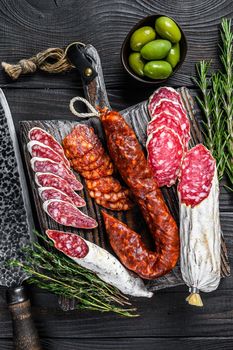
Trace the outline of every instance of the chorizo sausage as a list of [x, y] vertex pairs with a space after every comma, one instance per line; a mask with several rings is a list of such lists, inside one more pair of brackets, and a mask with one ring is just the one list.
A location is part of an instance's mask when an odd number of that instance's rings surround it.
[[143, 152], [134, 132], [121, 115], [117, 112], [105, 108], [100, 111], [100, 117], [106, 136], [109, 153], [123, 179], [128, 186], [138, 203], [155, 242], [155, 252], [149, 251], [144, 244], [139, 234], [135, 232], [118, 220], [105, 213], [103, 215], [107, 233], [108, 233], [112, 247], [123, 264], [128, 268], [132, 270], [145, 279], [153, 279], [168, 273], [176, 264], [179, 257], [179, 238], [177, 226], [164, 201], [160, 190], [154, 179]]
[[85, 179], [90, 196], [95, 199], [96, 203], [108, 209], [117, 210], [127, 210], [132, 207], [132, 203], [129, 197], [129, 191], [122, 187], [119, 181], [112, 176], [114, 171], [113, 164], [109, 156], [105, 151], [100, 141], [94, 132], [93, 129], [85, 125], [80, 124], [74, 128], [70, 134], [63, 140], [64, 151], [68, 158], [70, 158], [72, 167], [82, 175]]

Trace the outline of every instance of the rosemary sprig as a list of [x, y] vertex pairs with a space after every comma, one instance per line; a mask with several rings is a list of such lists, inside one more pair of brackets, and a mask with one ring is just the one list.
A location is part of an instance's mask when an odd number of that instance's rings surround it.
[[197, 79], [193, 78], [201, 92], [201, 98], [197, 96], [197, 100], [203, 112], [205, 119], [203, 123], [204, 128], [203, 132], [204, 136], [204, 143], [211, 152], [216, 160], [219, 180], [223, 179], [223, 174], [227, 174], [232, 187], [233, 185], [233, 102], [233, 35], [231, 31], [231, 20], [223, 19], [221, 26], [221, 33], [222, 45], [220, 46], [221, 52], [221, 60], [225, 71], [218, 71], [210, 74], [210, 62], [204, 61], [199, 62], [196, 66], [197, 72]]
[[227, 147], [229, 154], [229, 158], [227, 164], [227, 172], [230, 180], [233, 185], [233, 34], [231, 30], [232, 23], [231, 19], [223, 18], [221, 25], [221, 37], [222, 43], [220, 46], [221, 53], [222, 53], [220, 57], [223, 65], [224, 70], [222, 76], [222, 85], [224, 93], [222, 95], [222, 99], [224, 114], [227, 130], [228, 136], [227, 143]]
[[132, 317], [139, 316], [135, 313], [136, 309], [132, 307], [127, 297], [114, 287], [104, 282], [90, 271], [74, 263], [67, 257], [58, 251], [53, 247], [53, 243], [44, 236], [36, 233], [38, 237], [44, 241], [48, 248], [37, 242], [33, 243], [33, 248], [25, 248], [26, 262], [24, 263], [15, 260], [10, 262], [12, 266], [19, 266], [32, 277], [28, 281], [28, 282], [57, 295], [61, 295], [70, 298], [74, 298], [78, 301], [77, 306], [78, 309], [96, 310], [103, 312], [113, 312], [123, 316]]
[[211, 84], [210, 79], [208, 75], [209, 68], [211, 63], [203, 60], [197, 65], [196, 64], [197, 74], [197, 79], [193, 78], [193, 79], [199, 88], [201, 92], [201, 98], [197, 97], [197, 100], [203, 112], [205, 117], [205, 121], [203, 121], [204, 127], [203, 133], [205, 134], [205, 143], [208, 149], [212, 152], [214, 151], [214, 143], [213, 136], [214, 134], [213, 129], [212, 110], [213, 100], [209, 88]]

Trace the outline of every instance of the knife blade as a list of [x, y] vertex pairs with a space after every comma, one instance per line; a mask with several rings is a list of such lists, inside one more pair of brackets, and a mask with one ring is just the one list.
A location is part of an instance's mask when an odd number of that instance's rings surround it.
[[41, 350], [37, 333], [32, 318], [30, 307], [30, 303], [25, 288], [22, 284], [29, 276], [19, 267], [9, 266], [9, 260], [16, 260], [23, 262], [25, 258], [22, 249], [34, 241], [33, 230], [34, 227], [28, 191], [15, 129], [11, 113], [3, 91], [0, 88], [0, 152], [1, 156], [0, 169], [0, 262], [0, 285], [7, 287], [7, 301], [12, 316], [14, 344], [16, 350]]

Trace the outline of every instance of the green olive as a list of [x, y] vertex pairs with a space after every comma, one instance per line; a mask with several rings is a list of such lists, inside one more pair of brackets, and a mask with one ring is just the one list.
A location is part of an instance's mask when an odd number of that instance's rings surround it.
[[136, 74], [140, 76], [144, 76], [143, 67], [144, 69], [144, 62], [139, 52], [134, 52], [130, 54], [129, 59], [129, 64], [132, 69]]
[[143, 46], [150, 41], [154, 40], [156, 36], [155, 30], [151, 27], [149, 26], [145, 26], [136, 30], [132, 35], [130, 39], [130, 46], [133, 51], [140, 51]]
[[164, 61], [151, 61], [147, 63], [146, 63], [144, 67], [144, 75], [150, 78], [155, 79], [164, 79], [168, 78], [171, 74], [172, 72], [172, 68], [170, 64], [168, 62]]
[[172, 46], [169, 40], [158, 39], [149, 42], [141, 49], [141, 53], [142, 57], [148, 60], [157, 60], [165, 58], [170, 50]]
[[166, 56], [166, 61], [170, 63], [173, 69], [175, 67], [180, 60], [180, 48], [179, 43], [177, 43], [173, 45], [169, 52], [167, 58]]
[[181, 34], [180, 30], [175, 22], [171, 19], [167, 17], [163, 16], [160, 17], [155, 20], [155, 29], [158, 34], [163, 38], [169, 40], [173, 43], [175, 43], [179, 42], [181, 38]]

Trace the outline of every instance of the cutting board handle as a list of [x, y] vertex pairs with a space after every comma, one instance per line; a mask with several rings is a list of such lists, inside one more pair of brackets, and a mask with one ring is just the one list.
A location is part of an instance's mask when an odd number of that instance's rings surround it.
[[[81, 75], [85, 98], [94, 106], [98, 106], [102, 108], [106, 106], [111, 109], [108, 98], [105, 84], [104, 79], [100, 57], [95, 47], [89, 44], [82, 46], [75, 44], [70, 45], [67, 51], [67, 55], [70, 61], [77, 69]], [[85, 76], [85, 72], [89, 73], [88, 72], [89, 67], [92, 73], [91, 73], [90, 77]], [[86, 66], [86, 69], [83, 68]]]
[[19, 287], [13, 288], [8, 289], [7, 294], [7, 300], [9, 308], [12, 318], [13, 326], [14, 350], [42, 350], [39, 339], [38, 334], [33, 321], [31, 311], [31, 306], [30, 301], [27, 296], [24, 285]]

